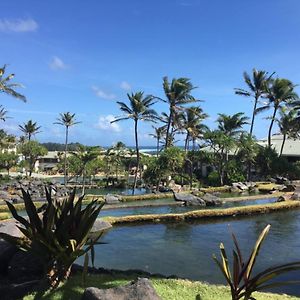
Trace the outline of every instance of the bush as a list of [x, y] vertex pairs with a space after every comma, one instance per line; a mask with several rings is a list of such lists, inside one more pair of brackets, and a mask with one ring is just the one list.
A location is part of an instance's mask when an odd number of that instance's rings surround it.
[[230, 184], [234, 182], [244, 182], [246, 179], [243, 171], [240, 164], [236, 163], [238, 162], [234, 160], [230, 160], [227, 166], [227, 176], [226, 180], [228, 184]]
[[46, 194], [47, 206], [40, 217], [29, 193], [22, 189], [23, 197], [28, 219], [19, 216], [16, 209], [13, 204], [6, 202], [13, 217], [20, 223], [19, 227], [24, 236], [20, 237], [14, 237], [5, 233], [0, 233], [0, 237], [21, 249], [32, 253], [39, 256], [44, 266], [44, 278], [47, 286], [57, 287], [61, 281], [68, 278], [70, 271], [72, 265], [77, 258], [87, 253], [93, 248], [94, 244], [100, 237], [103, 231], [93, 234], [92, 241], [90, 235], [92, 227], [104, 203], [99, 204], [96, 199], [83, 208], [82, 207], [83, 195], [75, 204], [75, 189], [68, 199], [60, 200], [51, 197], [51, 190], [46, 189]]
[[220, 184], [220, 177], [217, 171], [213, 171], [210, 173], [209, 174], [207, 178], [207, 181], [208, 185], [213, 186], [219, 186]]

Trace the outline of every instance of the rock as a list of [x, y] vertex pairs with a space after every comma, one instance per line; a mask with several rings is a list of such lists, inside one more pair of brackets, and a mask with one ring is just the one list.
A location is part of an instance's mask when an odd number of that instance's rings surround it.
[[232, 187], [235, 188], [240, 189], [238, 190], [244, 191], [248, 190], [248, 186], [241, 182], [236, 182], [238, 183], [232, 183]]
[[109, 204], [118, 204], [120, 202], [119, 197], [115, 196], [116, 195], [107, 194], [104, 198], [106, 203]]
[[294, 192], [296, 190], [296, 186], [291, 184], [286, 184], [288, 185], [285, 185], [283, 189], [282, 189], [279, 191], [286, 192]]
[[33, 281], [28, 281], [18, 284], [13, 284], [0, 286], [0, 291], [1, 299], [4, 300], [23, 299], [23, 297], [30, 293], [32, 293], [38, 286], [40, 282], [39, 280], [31, 280]]
[[299, 201], [300, 199], [300, 193], [296, 192], [292, 194], [290, 198], [290, 200], [294, 200]]
[[17, 282], [22, 279], [27, 278], [35, 278], [41, 276], [43, 273], [44, 268], [42, 263], [38, 257], [32, 253], [19, 250], [12, 256], [12, 257], [9, 263], [8, 268], [8, 278]]
[[89, 236], [91, 239], [96, 238], [99, 236], [99, 233], [107, 230], [111, 228], [113, 226], [108, 222], [100, 219], [96, 219], [96, 220], [92, 228]]
[[206, 194], [202, 196], [201, 195], [201, 199], [205, 201], [206, 206], [218, 206], [222, 205], [222, 202], [220, 198], [214, 195], [208, 193]]
[[1, 222], [0, 223], [0, 232], [3, 232], [11, 235], [16, 237], [20, 237], [22, 235], [20, 230], [18, 229], [16, 225], [16, 221], [14, 220], [7, 220], [9, 221]]
[[157, 294], [150, 281], [146, 278], [140, 278], [136, 281], [134, 281], [124, 286], [107, 289], [100, 289], [92, 287], [87, 288], [84, 292], [83, 297], [82, 295], [82, 300], [117, 300], [115, 299], [122, 300], [159, 300], [161, 299]]
[[206, 204], [204, 200], [199, 197], [190, 194], [182, 193], [177, 193], [173, 192], [174, 197], [175, 201], [179, 201], [184, 202], [184, 205], [187, 206], [206, 206]]
[[278, 202], [282, 202], [291, 200], [291, 195], [286, 194], [281, 196], [275, 201]]
[[172, 190], [168, 187], [162, 186], [159, 186], [159, 192], [163, 192], [162, 193], [166, 192], [170, 192]]
[[238, 193], [242, 192], [239, 188], [235, 187], [231, 187], [230, 190], [231, 193]]
[[14, 255], [18, 250], [16, 247], [3, 240], [0, 240], [0, 273], [1, 275], [5, 275], [7, 274], [9, 262]]
[[290, 184], [290, 180], [284, 177], [278, 176], [276, 176], [275, 179], [276, 179], [276, 183], [279, 184], [286, 184], [284, 185]]

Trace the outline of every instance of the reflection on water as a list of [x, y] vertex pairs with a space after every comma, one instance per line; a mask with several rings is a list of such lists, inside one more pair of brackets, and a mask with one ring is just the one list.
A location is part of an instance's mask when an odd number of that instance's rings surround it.
[[[300, 238], [300, 210], [295, 211], [283, 212], [254, 216], [250, 218], [234, 218], [210, 222], [206, 222], [155, 224], [116, 227], [107, 233], [103, 240], [109, 244], [97, 246], [96, 265], [100, 267], [123, 269], [142, 269], [150, 272], [168, 275], [174, 274], [181, 277], [197, 280], [207, 281], [213, 283], [225, 283], [221, 274], [211, 259], [212, 252], [218, 254], [219, 243], [223, 241], [226, 248], [231, 249], [232, 245], [228, 224], [236, 234], [243, 250], [249, 253], [252, 248], [259, 233], [269, 223], [273, 226], [264, 244], [256, 265], [256, 272], [273, 265], [299, 260]], [[275, 290], [300, 296], [300, 288], [296, 286], [280, 287]], [[284, 278], [295, 280], [300, 278], [300, 272], [294, 272]]]

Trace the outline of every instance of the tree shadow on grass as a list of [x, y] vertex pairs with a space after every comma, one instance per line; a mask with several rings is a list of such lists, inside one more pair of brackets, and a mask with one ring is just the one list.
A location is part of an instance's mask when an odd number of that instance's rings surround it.
[[83, 283], [81, 275], [71, 276], [67, 282], [63, 284], [53, 291], [44, 293], [42, 292], [37, 292], [33, 299], [36, 300], [45, 299], [43, 300], [64, 299], [73, 299], [71, 300], [81, 299], [82, 295], [84, 291], [87, 287], [94, 287], [102, 289], [114, 288], [114, 287], [126, 284], [133, 280], [137, 279], [138, 276], [107, 275], [98, 274], [96, 275], [88, 275], [86, 285], [83, 285]]

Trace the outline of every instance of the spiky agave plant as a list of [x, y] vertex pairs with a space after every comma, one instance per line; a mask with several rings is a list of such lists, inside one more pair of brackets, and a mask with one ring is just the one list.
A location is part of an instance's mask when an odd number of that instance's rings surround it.
[[221, 260], [219, 261], [214, 254], [213, 259], [217, 264], [231, 289], [232, 300], [237, 300], [241, 299], [248, 300], [256, 300], [252, 295], [254, 292], [269, 288], [290, 284], [300, 284], [300, 281], [291, 281], [275, 282], [267, 283], [271, 280], [284, 273], [300, 269], [300, 261], [280, 265], [269, 268], [253, 276], [252, 273], [260, 248], [270, 229], [271, 225], [267, 225], [263, 230], [258, 238], [252, 251], [248, 259], [244, 260], [236, 237], [232, 232], [232, 236], [235, 247], [233, 251], [233, 256], [232, 273], [231, 273], [227, 254], [223, 243], [220, 244], [220, 248]]
[[47, 206], [43, 212], [39, 214], [34, 204], [28, 191], [22, 190], [23, 198], [28, 218], [19, 216], [13, 204], [6, 202], [9, 209], [12, 215], [17, 222], [17, 226], [24, 236], [20, 237], [14, 237], [8, 234], [0, 233], [0, 237], [25, 251], [30, 251], [40, 257], [44, 267], [44, 277], [48, 286], [54, 288], [58, 286], [60, 282], [68, 278], [72, 265], [77, 258], [92, 251], [92, 258], [94, 253], [93, 248], [104, 231], [94, 232], [91, 238], [91, 229], [103, 205], [95, 200], [90, 203], [84, 208], [82, 206], [83, 195], [75, 203], [75, 188], [67, 199], [56, 199], [51, 197], [51, 190], [46, 188], [46, 194]]

